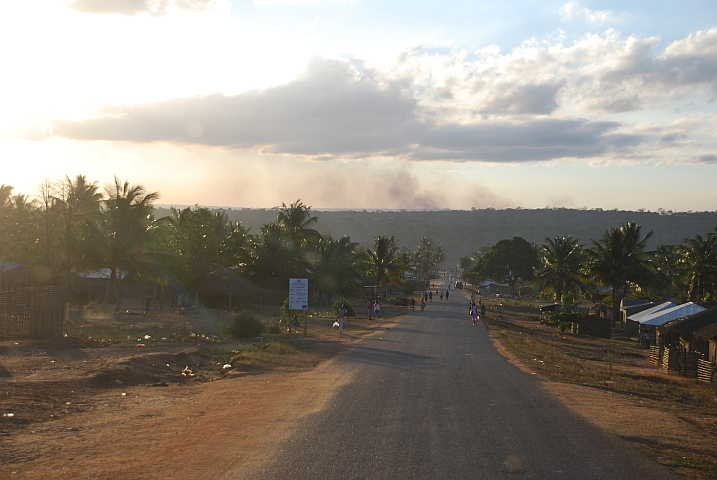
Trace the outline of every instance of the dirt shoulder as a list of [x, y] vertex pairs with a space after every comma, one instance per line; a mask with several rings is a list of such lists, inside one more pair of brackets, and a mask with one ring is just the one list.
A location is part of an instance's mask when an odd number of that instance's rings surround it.
[[558, 333], [554, 326], [540, 325], [534, 313], [534, 306], [514, 300], [488, 299], [487, 325], [498, 350], [523, 370], [539, 376], [544, 380], [543, 387], [570, 408], [603, 430], [628, 442], [685, 478], [717, 478], [717, 388], [687, 378], [666, 374], [649, 363], [646, 351], [628, 338], [600, 339], [584, 336]]
[[[0, 411], [5, 415], [0, 422], [0, 478], [54, 479], [59, 478], [166, 478], [185, 479], [208, 478], [250, 478], [250, 470], [275, 453], [271, 449], [290, 433], [294, 421], [319, 409], [349, 378], [331, 365], [336, 356], [364, 337], [391, 326], [393, 318], [384, 322], [350, 319], [342, 336], [330, 328], [331, 315], [319, 315], [309, 321], [308, 336], [281, 334], [243, 341], [228, 341], [201, 329], [217, 320], [186, 321], [182, 316], [185, 338], [164, 337], [162, 322], [175, 325], [176, 318], [138, 316], [130, 323], [116, 317], [84, 323], [85, 335], [53, 342], [0, 342]], [[384, 314], [398, 316], [405, 310], [388, 308]], [[122, 332], [117, 332], [113, 323], [125, 321]], [[140, 333], [153, 331], [147, 340]], [[133, 329], [128, 340], [126, 329]]]

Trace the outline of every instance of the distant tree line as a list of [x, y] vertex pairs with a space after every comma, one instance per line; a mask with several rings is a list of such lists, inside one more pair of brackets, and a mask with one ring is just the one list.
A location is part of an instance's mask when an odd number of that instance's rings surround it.
[[717, 291], [717, 234], [712, 232], [689, 239], [678, 245], [660, 245], [653, 251], [646, 251], [648, 239], [653, 235], [652, 231], [643, 234], [641, 224], [628, 222], [618, 227], [608, 229], [599, 240], [592, 240], [589, 249], [570, 236], [564, 237], [546, 238], [543, 245], [533, 245], [519, 237], [500, 241], [489, 249], [479, 249], [470, 257], [461, 258], [460, 266], [465, 270], [463, 276], [468, 282], [479, 283], [488, 278], [509, 284], [514, 288], [520, 284], [536, 286], [543, 295], [549, 295], [557, 302], [571, 304], [581, 298], [597, 299], [596, 288], [602, 286], [609, 286], [613, 311], [618, 310], [620, 298], [635, 295], [654, 300], [674, 297], [684, 301], [714, 302]]
[[192, 293], [196, 292], [206, 275], [219, 268], [233, 267], [237, 273], [266, 288], [285, 290], [291, 277], [309, 278], [312, 289], [334, 296], [346, 296], [354, 293], [369, 279], [382, 286], [388, 285], [403, 286], [407, 277], [425, 281], [435, 276], [441, 263], [445, 261], [445, 251], [429, 239], [423, 238], [415, 250], [401, 249], [395, 236], [379, 235], [371, 248], [362, 247], [347, 236], [339, 238], [321, 234], [314, 228], [318, 220], [312, 213], [310, 207], [298, 200], [288, 205], [282, 204], [274, 221], [263, 225], [259, 232], [253, 233], [239, 222], [229, 220], [225, 211], [196, 206], [170, 210], [169, 215], [155, 220], [154, 205], [160, 194], [115, 178], [114, 183], [103, 189], [82, 175], [42, 183], [35, 195], [14, 194], [12, 186], [0, 185], [0, 261], [12, 261], [31, 267], [38, 282], [73, 283], [76, 273], [88, 270], [108, 269], [110, 273], [103, 304], [117, 303], [120, 280], [127, 275], [135, 282], [162, 284], [169, 274]]

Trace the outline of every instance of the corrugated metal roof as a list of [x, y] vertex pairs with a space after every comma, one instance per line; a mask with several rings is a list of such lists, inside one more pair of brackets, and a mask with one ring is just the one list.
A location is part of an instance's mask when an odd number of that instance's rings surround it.
[[[110, 279], [111, 273], [111, 269], [107, 268], [101, 268], [94, 270], [85, 270], [77, 273], [80, 277], [90, 279]], [[120, 279], [124, 279], [129, 273], [123, 270], [120, 274]]]
[[654, 314], [642, 317], [637, 321], [644, 325], [661, 326], [670, 321], [689, 316], [706, 310], [707, 309], [692, 302], [689, 302], [684, 304], [656, 312]]
[[676, 306], [676, 304], [668, 301], [650, 308], [634, 314], [627, 317], [629, 320], [638, 321], [643, 318], [653, 314], [660, 311]]

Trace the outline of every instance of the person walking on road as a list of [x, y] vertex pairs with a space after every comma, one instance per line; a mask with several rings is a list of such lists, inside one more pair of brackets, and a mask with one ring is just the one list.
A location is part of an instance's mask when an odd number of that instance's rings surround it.
[[477, 308], [475, 304], [473, 304], [471, 308], [471, 316], [473, 325], [475, 326], [477, 322], [478, 316], [478, 312]]
[[433, 302], [432, 301], [433, 292], [430, 289], [429, 292], [429, 301]]
[[445, 293], [445, 296], [447, 302], [449, 296], [449, 292], [448, 289]]
[[339, 333], [342, 334], [343, 332], [344, 318], [347, 312], [347, 310], [344, 305], [343, 303], [338, 310], [337, 319], [337, 320], [339, 324]]
[[381, 318], [381, 312], [380, 314], [381, 309], [381, 305], [378, 299], [377, 299], [374, 305], [374, 319], [376, 320], [380, 320]]
[[372, 299], [370, 299], [368, 305], [368, 319], [371, 320], [374, 309], [374, 303]]
[[426, 303], [424, 298], [422, 298], [421, 303], [421, 311], [424, 311], [426, 306]]
[[486, 309], [485, 304], [481, 304], [480, 309], [482, 318], [483, 317], [485, 316]]
[[413, 311], [415, 311], [415, 308], [416, 302], [414, 297], [412, 297], [411, 300], [411, 306]]
[[440, 293], [440, 300], [442, 301], [444, 297], [444, 294], [442, 290]]

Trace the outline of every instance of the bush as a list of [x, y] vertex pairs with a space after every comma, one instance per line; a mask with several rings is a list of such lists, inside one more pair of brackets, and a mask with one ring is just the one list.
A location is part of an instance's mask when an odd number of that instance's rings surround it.
[[333, 305], [333, 309], [335, 313], [337, 313], [342, 304], [347, 311], [346, 315], [349, 317], [355, 317], [357, 316], [353, 306], [349, 301], [344, 298], [339, 298]]
[[227, 330], [229, 335], [235, 338], [247, 338], [259, 336], [265, 332], [266, 328], [263, 322], [250, 311], [242, 311], [235, 315], [234, 314], [232, 321]]
[[409, 280], [408, 279], [405, 283], [404, 288], [404, 293], [409, 296], [413, 295], [413, 293], [420, 289], [417, 281]]
[[268, 329], [268, 333], [273, 335], [280, 334], [281, 334], [281, 328], [278, 323], [274, 323], [270, 325]]

